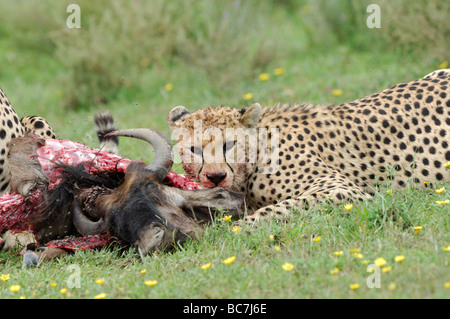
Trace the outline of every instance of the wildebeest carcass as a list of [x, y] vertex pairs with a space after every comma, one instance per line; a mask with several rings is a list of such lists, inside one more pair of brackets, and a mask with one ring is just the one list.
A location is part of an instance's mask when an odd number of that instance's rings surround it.
[[[114, 237], [127, 244], [136, 246], [143, 255], [153, 251], [174, 246], [182, 243], [189, 237], [197, 238], [202, 233], [202, 225], [213, 218], [216, 208], [226, 210], [234, 214], [239, 214], [244, 205], [244, 195], [220, 188], [208, 189], [182, 189], [171, 186], [179, 177], [171, 171], [173, 161], [171, 143], [162, 133], [149, 129], [132, 129], [113, 132], [109, 136], [127, 136], [144, 140], [152, 145], [156, 153], [155, 158], [150, 164], [121, 158], [109, 153], [109, 159], [99, 162], [96, 155], [93, 159], [91, 152], [88, 161], [78, 154], [63, 164], [55, 164], [54, 160], [66, 156], [69, 151], [68, 147], [63, 148], [61, 156], [53, 156], [53, 161], [41, 160], [46, 173], [49, 165], [53, 165], [53, 170], [59, 173], [50, 176], [49, 190], [44, 193], [44, 203], [32, 220], [32, 228], [40, 245], [52, 240], [69, 235], [80, 234], [84, 236], [103, 234]], [[101, 167], [106, 162], [109, 168], [104, 171]], [[51, 148], [54, 141], [50, 140], [46, 142]], [[46, 151], [40, 148], [38, 154], [43, 155]], [[80, 147], [76, 145], [74, 154], [78, 152]]]

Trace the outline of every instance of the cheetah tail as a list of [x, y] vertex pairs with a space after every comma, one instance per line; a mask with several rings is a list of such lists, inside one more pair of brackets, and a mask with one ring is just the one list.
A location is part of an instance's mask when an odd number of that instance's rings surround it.
[[100, 148], [103, 150], [114, 154], [118, 154], [118, 146], [119, 142], [117, 137], [106, 138], [105, 135], [111, 132], [116, 130], [114, 119], [112, 115], [109, 111], [104, 111], [99, 113], [94, 116], [94, 121], [96, 129], [98, 140], [99, 138]]

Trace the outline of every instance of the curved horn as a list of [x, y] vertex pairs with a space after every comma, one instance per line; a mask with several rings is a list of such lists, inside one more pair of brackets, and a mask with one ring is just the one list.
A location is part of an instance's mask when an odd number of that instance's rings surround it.
[[106, 228], [106, 223], [102, 218], [96, 222], [89, 220], [82, 212], [79, 204], [75, 200], [73, 207], [73, 222], [75, 227], [80, 234], [84, 236], [96, 235], [102, 233]]
[[117, 136], [123, 136], [141, 139], [149, 143], [153, 146], [156, 155], [154, 159], [151, 163], [147, 165], [145, 169], [155, 174], [159, 181], [163, 180], [171, 170], [173, 163], [173, 153], [172, 146], [169, 140], [166, 136], [159, 132], [155, 130], [144, 128], [140, 128], [136, 129], [130, 129], [114, 131], [106, 135], [106, 137]]

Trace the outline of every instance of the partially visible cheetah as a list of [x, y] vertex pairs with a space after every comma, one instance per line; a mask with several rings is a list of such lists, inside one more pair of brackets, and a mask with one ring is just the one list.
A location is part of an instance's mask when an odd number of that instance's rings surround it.
[[0, 195], [10, 190], [10, 183], [11, 175], [8, 154], [8, 145], [14, 138], [23, 136], [27, 134], [35, 134], [45, 138], [55, 138], [55, 134], [46, 120], [40, 117], [30, 116], [24, 117], [20, 121], [15, 111], [1, 88], [0, 89], [0, 170]]
[[25, 130], [25, 135], [30, 134], [34, 134], [40, 136], [45, 139], [53, 139], [57, 137], [49, 124], [46, 119], [38, 116], [26, 116], [22, 118], [21, 117], [20, 122]]
[[[443, 165], [450, 160], [450, 68], [433, 72], [421, 79], [396, 85], [390, 88], [355, 101], [336, 105], [317, 105], [307, 104], [279, 105], [262, 109], [258, 103], [243, 109], [227, 107], [209, 107], [190, 114], [184, 106], [175, 107], [169, 114], [168, 123], [173, 132], [186, 173], [207, 187], [221, 186], [244, 192], [250, 214], [245, 218], [245, 222], [253, 224], [264, 216], [283, 216], [290, 213], [293, 208], [300, 208], [307, 202], [329, 199], [337, 201], [363, 200], [371, 197], [374, 185], [389, 181], [393, 187], [402, 187], [411, 182], [420, 186], [426, 181], [433, 182], [450, 181], [450, 170]], [[252, 142], [238, 143], [235, 135], [227, 139], [226, 128], [264, 130], [268, 133], [266, 146]], [[239, 151], [244, 152], [244, 161], [230, 161]], [[257, 147], [257, 160], [252, 162], [248, 152]], [[277, 139], [272, 147], [272, 128], [277, 134]], [[271, 151], [277, 152], [275, 158], [265, 156]], [[203, 137], [199, 144], [195, 135]], [[219, 130], [219, 136], [210, 133]], [[216, 160], [206, 160], [207, 156]]]

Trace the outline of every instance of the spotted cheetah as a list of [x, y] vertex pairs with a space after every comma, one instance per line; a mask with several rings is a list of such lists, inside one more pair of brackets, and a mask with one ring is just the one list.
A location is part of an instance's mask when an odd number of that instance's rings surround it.
[[[172, 138], [176, 140], [183, 167], [187, 174], [207, 187], [221, 186], [245, 193], [249, 214], [244, 218], [244, 222], [254, 224], [264, 217], [282, 217], [315, 201], [329, 199], [335, 201], [358, 201], [371, 198], [376, 184], [389, 182], [392, 187], [403, 187], [411, 183], [422, 187], [427, 180], [431, 183], [450, 181], [450, 170], [443, 165], [450, 160], [450, 69], [434, 71], [421, 79], [396, 85], [390, 88], [354, 101], [337, 105], [281, 104], [263, 109], [258, 103], [242, 109], [227, 107], [210, 107], [191, 113], [183, 106], [173, 108], [168, 117], [168, 124], [173, 131]], [[235, 136], [227, 137], [225, 132], [228, 128], [249, 130], [254, 129], [266, 132], [267, 143], [251, 139], [250, 133], [242, 143]], [[249, 152], [256, 147], [257, 159], [252, 161]], [[230, 160], [240, 151], [242, 160]], [[220, 134], [210, 134], [215, 131], [219, 130]], [[206, 160], [207, 156], [216, 160]]]
[[55, 138], [55, 134], [46, 120], [40, 117], [34, 116], [28, 116], [20, 119], [1, 88], [0, 89], [0, 117], [1, 121], [0, 126], [0, 195], [10, 190], [10, 183], [11, 173], [8, 155], [8, 145], [14, 138], [23, 136], [27, 134], [35, 134], [45, 138]]

